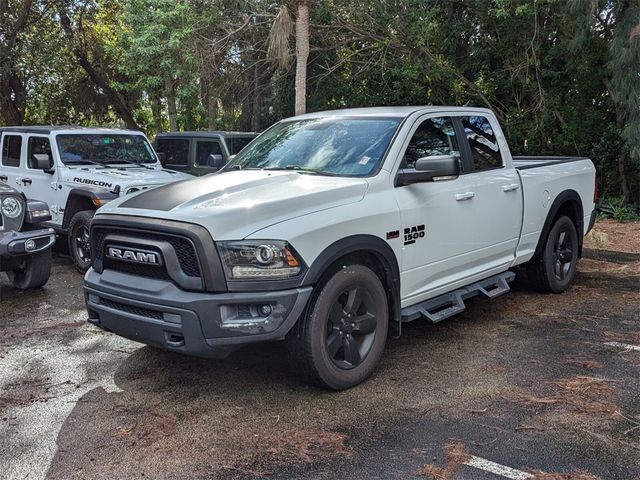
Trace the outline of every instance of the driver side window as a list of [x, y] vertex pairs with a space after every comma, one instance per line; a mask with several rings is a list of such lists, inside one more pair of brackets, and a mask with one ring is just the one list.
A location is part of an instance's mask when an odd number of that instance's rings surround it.
[[445, 155], [460, 156], [460, 152], [453, 125], [451, 118], [447, 117], [439, 117], [425, 120], [417, 129], [413, 135], [405, 152], [403, 159], [403, 164], [402, 168], [414, 168], [416, 162], [419, 158], [440, 155]]

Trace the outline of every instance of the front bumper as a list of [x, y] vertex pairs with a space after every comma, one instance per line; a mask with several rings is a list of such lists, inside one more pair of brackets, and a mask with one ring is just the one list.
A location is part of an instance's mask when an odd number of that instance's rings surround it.
[[[165, 280], [140, 277], [117, 271], [106, 269], [100, 274], [90, 268], [85, 277], [84, 290], [89, 322], [99, 327], [135, 341], [177, 352], [201, 357], [222, 358], [243, 344], [280, 339], [286, 335], [301, 315], [311, 294], [312, 287], [305, 287], [279, 291], [231, 293], [206, 293], [183, 291], [172, 282]], [[256, 313], [256, 307], [268, 305], [272, 313], [264, 316], [242, 316], [248, 312]]]
[[45, 250], [50, 247], [55, 243], [56, 239], [55, 233], [52, 228], [43, 229], [19, 232], [13, 231], [4, 232], [0, 231], [0, 257], [7, 258], [14, 258], [39, 252]]

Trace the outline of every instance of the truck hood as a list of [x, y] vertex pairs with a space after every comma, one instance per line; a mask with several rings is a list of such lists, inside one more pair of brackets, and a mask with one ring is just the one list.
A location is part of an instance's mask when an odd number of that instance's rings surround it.
[[361, 178], [332, 177], [281, 171], [246, 170], [212, 174], [192, 180], [175, 183], [113, 201], [101, 209], [99, 213], [142, 216], [182, 221], [201, 225], [208, 229], [215, 240], [242, 239], [256, 231], [279, 222], [322, 210], [360, 201], [364, 196], [368, 184], [366, 180]]
[[120, 167], [95, 167], [71, 168], [65, 169], [63, 180], [73, 185], [83, 186], [90, 185], [106, 188], [110, 190], [119, 185], [123, 188], [127, 186], [141, 185], [162, 185], [173, 182], [193, 178], [192, 176], [179, 172], [163, 169], [158, 166], [154, 166], [150, 169], [142, 167], [128, 166]]

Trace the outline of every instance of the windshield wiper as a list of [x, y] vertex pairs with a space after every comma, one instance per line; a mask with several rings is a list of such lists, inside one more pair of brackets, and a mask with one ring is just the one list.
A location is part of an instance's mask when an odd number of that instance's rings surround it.
[[118, 163], [123, 163], [130, 164], [142, 167], [148, 169], [154, 169], [151, 167], [146, 165], [142, 162], [139, 163], [134, 161], [123, 159], [125, 158], [118, 158], [114, 161], [110, 161], [106, 162], [111, 164]]
[[92, 160], [86, 159], [82, 159], [80, 160], [69, 160], [63, 161], [63, 163], [68, 164], [92, 164], [100, 166], [106, 168], [105, 164]]
[[302, 173], [316, 174], [320, 175], [333, 176], [337, 176], [331, 173], [320, 170], [301, 167], [297, 165], [287, 165], [283, 167], [268, 167], [263, 169], [270, 171], [287, 170], [291, 170], [296, 171]]

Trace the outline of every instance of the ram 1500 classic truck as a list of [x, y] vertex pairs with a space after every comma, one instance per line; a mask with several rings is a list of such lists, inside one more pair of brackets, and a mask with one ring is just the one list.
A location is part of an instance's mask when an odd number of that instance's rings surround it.
[[30, 198], [37, 198], [49, 204], [52, 218], [45, 225], [53, 228], [56, 232], [67, 236], [70, 255], [77, 269], [84, 273], [90, 266], [89, 225], [94, 213], [100, 206], [113, 199], [138, 191], [192, 177], [186, 174], [164, 169], [144, 134], [138, 131], [116, 129], [51, 126], [0, 127], [0, 181], [5, 181]]
[[92, 224], [92, 269], [86, 274], [84, 288], [89, 321], [104, 329], [147, 344], [177, 352], [218, 358], [249, 342], [285, 339], [294, 365], [308, 381], [333, 389], [345, 389], [366, 379], [380, 361], [389, 332], [399, 336], [402, 323], [422, 318], [435, 323], [464, 309], [464, 300], [479, 294], [492, 299], [508, 291], [514, 267], [523, 266], [532, 285], [546, 292], [563, 292], [573, 280], [584, 237], [594, 222], [595, 169], [589, 158], [513, 158], [496, 117], [487, 109], [454, 107], [387, 107], [314, 113], [283, 120], [264, 132], [218, 173], [121, 198], [100, 209]]

